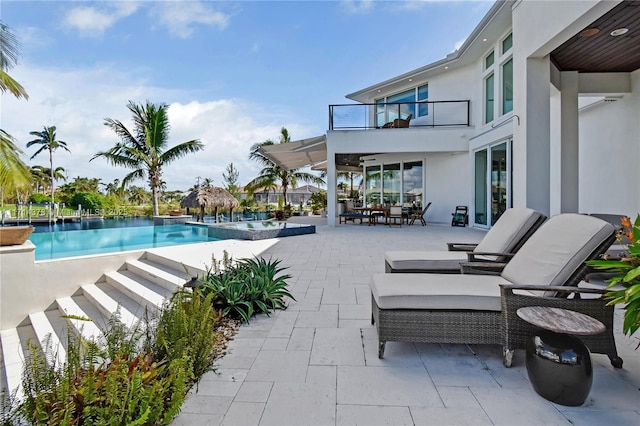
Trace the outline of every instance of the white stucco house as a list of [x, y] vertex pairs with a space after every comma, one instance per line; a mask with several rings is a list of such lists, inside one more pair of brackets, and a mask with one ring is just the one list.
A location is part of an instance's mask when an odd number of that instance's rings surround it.
[[549, 215], [565, 212], [623, 214], [634, 217], [640, 210], [640, 83], [640, 1], [583, 0], [558, 1], [497, 1], [459, 49], [441, 60], [356, 91], [346, 96], [355, 103], [329, 106], [329, 131], [324, 135], [273, 148], [265, 153], [285, 168], [310, 166], [327, 170], [329, 226], [337, 223], [336, 171], [358, 170], [364, 173], [365, 204], [432, 205], [427, 218], [433, 222], [448, 222], [456, 205], [468, 205], [470, 226], [489, 227], [507, 207], [527, 206]]

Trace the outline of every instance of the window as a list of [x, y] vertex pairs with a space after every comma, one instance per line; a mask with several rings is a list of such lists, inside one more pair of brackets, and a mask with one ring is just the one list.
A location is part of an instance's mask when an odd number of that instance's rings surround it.
[[502, 67], [502, 114], [505, 114], [513, 110], [513, 59], [509, 59]]
[[512, 33], [510, 33], [502, 42], [502, 54], [506, 53], [512, 47], [513, 43]]
[[423, 190], [423, 170], [422, 161], [416, 161], [414, 162], [405, 162], [403, 165], [403, 204], [405, 207], [422, 208]]
[[[424, 85], [417, 88], [417, 101], [420, 102], [424, 102], [428, 101], [428, 85]], [[419, 104], [419, 110], [417, 116], [423, 116], [428, 115], [428, 105], [429, 104], [425, 103], [423, 104]]]
[[[414, 119], [419, 116], [424, 116], [429, 114], [428, 109], [428, 104], [419, 104], [419, 107], [416, 111], [416, 102], [424, 102], [428, 101], [428, 85], [424, 85], [396, 94], [384, 98], [376, 99], [376, 126], [381, 126], [388, 122], [390, 122], [397, 118], [405, 119], [411, 113]], [[383, 105], [386, 103], [397, 103], [401, 105]]]
[[487, 69], [491, 67], [494, 63], [494, 52], [492, 51], [485, 59], [485, 69]]
[[365, 200], [366, 206], [370, 207], [374, 204], [380, 204], [381, 177], [381, 169], [380, 165], [366, 167], [365, 173], [366, 185], [366, 193]]
[[511, 142], [501, 142], [493, 146], [476, 151], [474, 157], [474, 202], [475, 208], [474, 215], [475, 225], [493, 225], [512, 203], [511, 184]]
[[485, 124], [490, 122], [494, 120], [494, 74], [490, 74], [485, 80]]
[[394, 164], [385, 164], [383, 168], [383, 197], [384, 206], [387, 207], [396, 205], [400, 205], [401, 179], [400, 166], [399, 162]]
[[475, 186], [474, 190], [475, 210], [475, 223], [481, 225], [487, 225], [487, 150], [485, 149], [475, 152]]

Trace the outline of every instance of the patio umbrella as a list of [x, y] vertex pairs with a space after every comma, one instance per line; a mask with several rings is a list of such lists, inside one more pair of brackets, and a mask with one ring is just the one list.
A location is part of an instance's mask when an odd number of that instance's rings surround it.
[[223, 188], [215, 187], [202, 187], [190, 192], [186, 197], [181, 200], [180, 206], [183, 208], [187, 207], [192, 208], [200, 208], [200, 220], [204, 222], [204, 213], [205, 207], [213, 207], [215, 210], [215, 220], [218, 221], [218, 208], [223, 208], [230, 209], [231, 215], [234, 208], [238, 208], [240, 204], [235, 197]]

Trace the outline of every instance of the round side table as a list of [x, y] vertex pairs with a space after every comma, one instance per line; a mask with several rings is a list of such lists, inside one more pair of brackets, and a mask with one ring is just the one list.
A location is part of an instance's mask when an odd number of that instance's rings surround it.
[[527, 341], [526, 350], [526, 366], [528, 375], [535, 391], [544, 398], [552, 402], [568, 406], [577, 406], [583, 404], [591, 389], [593, 377], [592, 365], [589, 350], [576, 335], [587, 335], [598, 334], [605, 331], [606, 327], [599, 321], [584, 314], [559, 308], [535, 306], [519, 308], [516, 314], [523, 320], [537, 327], [544, 329], [536, 333]]

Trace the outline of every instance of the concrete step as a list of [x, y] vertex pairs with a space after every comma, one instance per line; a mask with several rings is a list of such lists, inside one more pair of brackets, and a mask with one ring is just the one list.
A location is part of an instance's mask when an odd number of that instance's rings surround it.
[[159, 308], [164, 304], [165, 300], [171, 297], [172, 292], [163, 287], [153, 283], [130, 271], [120, 271], [118, 272], [110, 272], [105, 274], [106, 282], [113, 287], [126, 295], [133, 300], [144, 306], [150, 305]]
[[152, 262], [159, 264], [164, 265], [174, 270], [180, 271], [184, 277], [198, 276], [199, 277], [203, 276], [206, 272], [204, 268], [200, 268], [188, 267], [185, 270], [185, 266], [182, 262], [151, 252], [146, 252], [143, 257], [145, 259]]
[[89, 340], [96, 340], [102, 333], [91, 317], [80, 307], [72, 297], [63, 297], [56, 300], [58, 310], [60, 311], [61, 315], [66, 316], [67, 320], [78, 334]]
[[48, 315], [44, 312], [37, 312], [35, 313], [29, 314], [29, 318], [36, 335], [38, 342], [43, 350], [44, 351], [50, 350], [51, 360], [55, 366], [59, 366], [63, 365], [66, 359], [66, 339], [64, 339], [64, 344], [60, 336], [65, 336], [64, 331], [59, 335], [58, 333], [62, 331], [57, 326], [58, 324], [54, 325]]
[[22, 375], [23, 365], [25, 358], [25, 354], [23, 350], [22, 343], [17, 328], [5, 330], [0, 331], [0, 340], [2, 348], [2, 355], [4, 374], [4, 381], [3, 386], [10, 391], [17, 390], [18, 395], [22, 396]]
[[143, 278], [172, 292], [181, 289], [188, 277], [184, 270], [178, 270], [160, 263], [145, 259], [135, 260], [127, 261], [125, 265], [127, 270], [140, 276]]
[[[105, 288], [105, 283], [99, 283], [97, 284], [90, 284], [82, 286], [82, 293], [107, 319], [111, 317], [114, 312], [119, 311], [120, 319], [126, 326], [132, 328], [138, 322], [140, 318], [131, 312], [131, 304], [127, 302], [124, 295], [120, 293], [120, 297], [114, 293], [113, 289]], [[138, 305], [134, 310], [142, 315], [145, 310]]]

